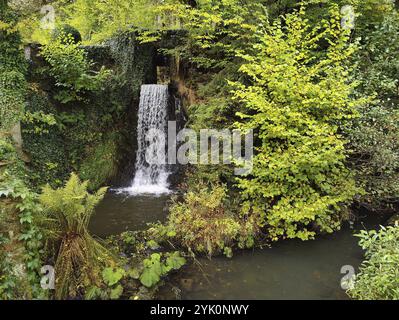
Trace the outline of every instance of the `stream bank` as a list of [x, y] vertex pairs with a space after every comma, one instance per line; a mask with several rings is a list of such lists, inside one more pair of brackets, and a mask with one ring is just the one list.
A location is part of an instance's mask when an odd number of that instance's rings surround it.
[[[275, 243], [269, 248], [249, 250], [236, 252], [232, 259], [221, 256], [210, 259], [201, 258], [169, 277], [166, 285], [161, 288], [158, 294], [158, 299], [182, 299], [187, 300], [206, 299], [230, 299], [234, 300], [247, 299], [270, 299], [274, 300], [283, 299], [332, 299], [345, 300], [349, 298], [341, 287], [341, 279], [346, 275], [340, 271], [343, 266], [352, 266], [356, 272], [363, 259], [363, 253], [355, 236], [361, 229], [374, 229], [385, 222], [385, 218], [377, 216], [362, 214], [359, 219], [352, 227], [346, 222], [342, 230], [331, 235], [320, 236], [313, 241], [288, 240]], [[129, 196], [113, 193], [109, 193], [97, 209], [90, 226], [91, 232], [98, 236], [103, 237], [120, 234], [121, 232], [144, 230], [149, 222], [165, 221], [167, 214], [166, 206], [169, 196]]]

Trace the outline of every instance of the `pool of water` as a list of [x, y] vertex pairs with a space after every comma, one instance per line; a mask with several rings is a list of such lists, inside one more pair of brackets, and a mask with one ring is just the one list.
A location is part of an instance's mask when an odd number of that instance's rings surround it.
[[[347, 223], [341, 231], [334, 234], [318, 237], [317, 240], [303, 242], [298, 240], [284, 241], [273, 244], [272, 248], [267, 248], [237, 252], [233, 258], [218, 257], [211, 259], [201, 258], [195, 263], [186, 267], [171, 277], [167, 285], [159, 292], [159, 299], [173, 299], [177, 297], [183, 299], [307, 299], [349, 299], [341, 286], [341, 279], [346, 274], [341, 274], [341, 267], [346, 266], [352, 266], [356, 271], [363, 258], [363, 253], [354, 234], [364, 228], [375, 228], [384, 221], [380, 218], [373, 216], [357, 222], [351, 229]], [[91, 221], [90, 230], [95, 234], [101, 237], [117, 234], [127, 230], [137, 230], [145, 228], [148, 222], [164, 221], [166, 217], [166, 204], [169, 196], [139, 196], [131, 197], [111, 193], [107, 195], [97, 210]]]
[[104, 199], [97, 208], [90, 222], [89, 228], [91, 232], [97, 236], [102, 237], [119, 234], [125, 231], [136, 231], [146, 228], [148, 223], [160, 221], [163, 222], [166, 218], [167, 212], [166, 206], [169, 196], [165, 195], [153, 196], [149, 195], [131, 196], [124, 194], [120, 194], [112, 192], [107, 194]]
[[[341, 279], [346, 274], [341, 274], [341, 268], [346, 265], [353, 266], [356, 270], [363, 259], [363, 252], [357, 244], [358, 240], [353, 235], [353, 231], [348, 228], [334, 235], [320, 237], [314, 241], [285, 241], [273, 244], [271, 248], [258, 249], [236, 253], [232, 259], [221, 257], [212, 258], [212, 260], [202, 258], [195, 264], [188, 267], [172, 281], [172, 285], [182, 289], [180, 295], [182, 299], [252, 299], [256, 300], [271, 299], [275, 300], [282, 299], [349, 299], [341, 286]], [[161, 297], [167, 299], [172, 297], [170, 288], [165, 287], [161, 293]]]

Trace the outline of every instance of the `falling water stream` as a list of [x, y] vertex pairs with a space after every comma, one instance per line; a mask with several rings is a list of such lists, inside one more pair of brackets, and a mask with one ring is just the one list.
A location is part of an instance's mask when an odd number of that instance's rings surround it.
[[158, 195], [169, 193], [168, 179], [170, 174], [165, 163], [166, 149], [166, 143], [165, 139], [167, 130], [169, 93], [167, 85], [153, 85], [143, 85], [141, 88], [140, 102], [138, 116], [137, 140], [138, 144], [137, 156], [135, 169], [136, 173], [131, 186], [130, 186], [119, 191], [127, 192], [131, 195], [151, 194]]

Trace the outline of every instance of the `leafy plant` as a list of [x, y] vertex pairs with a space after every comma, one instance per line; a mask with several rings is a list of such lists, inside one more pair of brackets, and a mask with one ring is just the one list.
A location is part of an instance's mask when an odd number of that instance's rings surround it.
[[112, 286], [116, 284], [122, 279], [125, 274], [125, 271], [122, 269], [118, 268], [115, 270], [114, 268], [108, 267], [103, 270], [102, 275], [104, 281], [108, 286]]
[[13, 125], [18, 122], [24, 111], [24, 99], [26, 91], [26, 83], [25, 76], [27, 69], [27, 64], [20, 49], [21, 39], [16, 27], [17, 21], [16, 13], [5, 4], [0, 13], [0, 65], [0, 131], [9, 131]]
[[123, 288], [122, 285], [118, 284], [119, 282], [125, 275], [126, 274], [124, 270], [120, 268], [115, 269], [113, 268], [105, 268], [102, 273], [103, 279], [104, 281], [110, 289], [109, 295], [110, 299], [114, 300], [119, 299], [123, 292]]
[[347, 292], [353, 298], [363, 300], [399, 300], [399, 226], [397, 223], [395, 226], [383, 227], [378, 231], [374, 230], [369, 231], [363, 230], [357, 235], [360, 239], [359, 244], [365, 252], [365, 260], [362, 264], [354, 282], [354, 287]]
[[340, 227], [340, 221], [345, 215], [344, 205], [350, 203], [357, 192], [354, 179], [346, 166], [346, 141], [339, 135], [339, 127], [357, 114], [355, 107], [366, 102], [361, 99], [352, 99], [355, 83], [349, 83], [348, 78], [350, 68], [346, 62], [357, 48], [349, 43], [349, 31], [341, 29], [339, 10], [337, 5], [329, 5], [329, 19], [323, 19], [315, 25], [310, 25], [306, 17], [305, 7], [291, 14], [286, 15], [260, 33], [259, 42], [255, 45], [256, 55], [243, 55], [247, 62], [240, 69], [245, 77], [245, 81], [233, 83], [236, 100], [243, 104], [243, 111], [237, 114], [242, 119], [235, 125], [245, 132], [254, 129], [256, 153], [253, 160], [253, 170], [247, 177], [239, 178], [238, 183], [243, 201], [242, 212], [243, 216], [252, 216], [260, 227], [265, 227], [271, 240], [282, 238], [298, 238], [306, 240], [314, 237], [317, 231], [332, 232]]
[[165, 227], [156, 227], [148, 232], [153, 232], [162, 238], [162, 233], [166, 239], [168, 238], [174, 240], [190, 250], [211, 255], [224, 252], [230, 255], [230, 251], [225, 248], [237, 245], [241, 248], [253, 247], [254, 240], [257, 235], [258, 229], [252, 219], [244, 221], [228, 210], [226, 189], [220, 186], [214, 186], [210, 189], [201, 183], [196, 189], [188, 192], [185, 196], [183, 201], [176, 201], [171, 205], [168, 221]]
[[83, 49], [79, 47], [79, 43], [76, 43], [71, 35], [62, 34], [48, 44], [42, 47], [41, 54], [50, 66], [49, 73], [56, 81], [56, 86], [60, 89], [55, 98], [64, 104], [72, 101], [81, 100], [82, 96], [85, 92], [101, 90], [106, 80], [110, 75], [110, 71], [102, 67], [98, 72], [94, 71], [94, 63], [88, 59], [87, 54]]
[[88, 225], [95, 206], [103, 199], [107, 188], [102, 188], [94, 194], [87, 193], [88, 181], [81, 182], [76, 174], [72, 174], [64, 188], [54, 190], [48, 185], [43, 189], [43, 193], [40, 196], [40, 200], [45, 210], [46, 215], [41, 222], [42, 226], [45, 231], [48, 247], [53, 247], [56, 255], [55, 271], [56, 279], [56, 290], [55, 295], [58, 300], [79, 295], [79, 289], [95, 285], [99, 285], [101, 280], [98, 276], [105, 265], [112, 262], [112, 257], [105, 247], [104, 247], [91, 236], [88, 231]]
[[[157, 284], [161, 279], [161, 277], [167, 274], [173, 270], [179, 270], [186, 262], [185, 258], [181, 257], [179, 252], [173, 252], [171, 253], [167, 253], [164, 255], [157, 253], [151, 254], [150, 258], [143, 260], [144, 267], [143, 271], [140, 277], [140, 280], [143, 285], [150, 288]], [[165, 256], [166, 260], [162, 259], [163, 256]]]
[[359, 108], [360, 117], [354, 120], [346, 129], [352, 148], [351, 160], [358, 182], [364, 186], [366, 193], [359, 201], [370, 209], [379, 210], [385, 209], [392, 210], [398, 202], [399, 194], [399, 97], [398, 93], [399, 81], [399, 60], [397, 55], [399, 38], [399, 19], [398, 12], [392, 9], [380, 17], [381, 21], [358, 32], [362, 37], [361, 48], [353, 58], [354, 63], [356, 64], [355, 75], [360, 84], [357, 90], [357, 95], [368, 95], [374, 98], [372, 102]]
[[[0, 254], [4, 255], [4, 262], [2, 266], [2, 280], [0, 285], [1, 289], [1, 295], [9, 299], [18, 297], [18, 293], [26, 298], [33, 297], [41, 298], [46, 297], [39, 286], [40, 282], [39, 272], [42, 265], [41, 255], [42, 253], [42, 234], [37, 225], [36, 220], [42, 210], [38, 203], [36, 194], [30, 191], [22, 180], [6, 171], [0, 174], [0, 203], [3, 207], [5, 198], [12, 201], [12, 208], [15, 208], [17, 216], [13, 217], [13, 210], [6, 210], [9, 216], [6, 218], [10, 220], [18, 219], [16, 221], [12, 221], [13, 225], [17, 224], [18, 228], [17, 240], [23, 243], [22, 259], [19, 263], [23, 263], [26, 273], [21, 272], [17, 276], [14, 270], [19, 260], [15, 261], [12, 257], [17, 256], [16, 252], [10, 253], [4, 252], [0, 249]], [[25, 289], [25, 293], [20, 293], [17, 288], [17, 284]], [[14, 289], [14, 292], [9, 292], [8, 289]], [[0, 221], [0, 225], [6, 222]], [[14, 248], [18, 248], [17, 244]]]
[[38, 112], [30, 112], [26, 111], [24, 115], [22, 119], [22, 120], [25, 124], [29, 124], [33, 127], [30, 132], [27, 128], [26, 132], [40, 135], [44, 133], [49, 133], [49, 129], [47, 128], [57, 124], [55, 117], [51, 114], [46, 114], [42, 111]]

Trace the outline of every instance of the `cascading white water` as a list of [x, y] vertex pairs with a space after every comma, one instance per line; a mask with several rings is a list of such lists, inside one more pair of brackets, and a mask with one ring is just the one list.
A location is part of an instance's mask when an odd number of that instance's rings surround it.
[[[137, 132], [138, 146], [136, 163], [135, 167], [136, 173], [131, 186], [123, 190], [133, 194], [161, 194], [169, 192], [168, 185], [168, 180], [170, 173], [165, 164], [154, 161], [147, 161], [150, 159], [161, 160], [165, 158], [166, 154], [166, 144], [163, 138], [166, 137], [167, 129], [168, 104], [169, 94], [167, 85], [142, 85], [141, 90], [138, 118], [138, 127]], [[163, 133], [163, 137], [153, 133], [155, 129]]]

